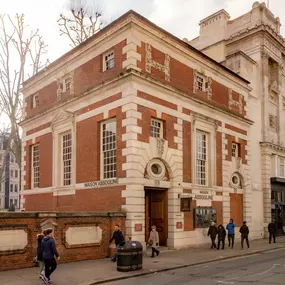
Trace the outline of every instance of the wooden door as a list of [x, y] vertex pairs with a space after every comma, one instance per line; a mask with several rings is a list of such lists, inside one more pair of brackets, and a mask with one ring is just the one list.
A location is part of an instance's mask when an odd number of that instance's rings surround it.
[[[152, 224], [153, 225], [155, 225], [159, 234], [160, 245], [162, 246], [166, 246], [167, 244], [167, 232], [168, 234], [167, 224], [168, 220], [167, 215], [168, 210], [167, 209], [167, 191], [163, 191], [149, 190], [146, 194], [146, 229], [150, 232]], [[147, 234], [147, 238], [148, 236], [150, 234]]]

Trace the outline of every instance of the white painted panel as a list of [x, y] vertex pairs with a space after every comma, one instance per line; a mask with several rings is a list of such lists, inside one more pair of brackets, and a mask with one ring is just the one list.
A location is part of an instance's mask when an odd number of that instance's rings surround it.
[[95, 243], [99, 243], [102, 239], [102, 229], [98, 226], [91, 226], [89, 227], [70, 227], [66, 232], [66, 242], [70, 245], [90, 244]]
[[19, 250], [23, 249], [27, 246], [28, 242], [28, 240], [27, 233], [23, 230], [0, 230], [0, 253], [1, 251], [14, 250]]

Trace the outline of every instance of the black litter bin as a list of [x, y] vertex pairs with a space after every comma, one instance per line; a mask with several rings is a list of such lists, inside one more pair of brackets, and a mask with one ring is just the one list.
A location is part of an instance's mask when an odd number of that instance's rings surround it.
[[132, 241], [127, 241], [129, 242], [124, 242], [119, 245], [117, 251], [118, 251], [117, 266], [117, 270], [123, 272], [138, 270], [142, 269], [143, 252], [143, 248], [140, 242]]

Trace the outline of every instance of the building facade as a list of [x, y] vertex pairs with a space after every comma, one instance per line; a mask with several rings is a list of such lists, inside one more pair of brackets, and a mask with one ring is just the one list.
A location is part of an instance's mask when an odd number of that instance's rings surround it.
[[126, 226], [126, 235], [144, 243], [147, 238], [152, 224], [156, 225], [160, 235], [161, 244], [177, 248], [207, 241], [207, 228], [212, 220], [225, 225], [232, 216], [239, 227], [245, 218], [251, 225], [251, 218], [254, 214], [252, 185], [250, 168], [251, 162], [249, 134], [254, 122], [249, 119], [248, 104], [250, 89], [247, 81], [224, 66], [168, 33], [134, 12], [130, 11], [86, 41], [53, 63], [43, 71], [24, 83], [23, 91], [25, 104], [25, 112], [22, 124], [23, 131], [22, 208], [27, 211], [123, 211], [127, 213]]
[[7, 136], [3, 134], [0, 138], [0, 178], [2, 175], [0, 193], [0, 209], [9, 209], [13, 203], [16, 209], [20, 207], [20, 170], [18, 165], [16, 162], [14, 155], [10, 152], [6, 151], [7, 147], [6, 143], [7, 143]]
[[258, 219], [251, 222], [258, 227], [261, 218], [265, 232], [268, 224], [273, 219], [276, 223], [279, 233], [283, 235], [283, 228], [285, 224], [285, 173], [284, 169], [285, 147], [285, 41], [280, 32], [280, 19], [274, 16], [264, 3], [254, 2], [251, 11], [231, 21], [229, 15], [226, 11], [222, 10], [208, 17], [200, 22], [200, 36], [192, 41], [185, 40], [201, 51], [250, 81], [252, 90], [249, 97], [248, 106], [248, 118], [256, 122], [249, 132], [249, 138], [251, 142], [251, 157], [253, 162], [250, 168], [252, 180], [253, 200], [255, 209], [260, 204], [258, 211], [260, 215]]

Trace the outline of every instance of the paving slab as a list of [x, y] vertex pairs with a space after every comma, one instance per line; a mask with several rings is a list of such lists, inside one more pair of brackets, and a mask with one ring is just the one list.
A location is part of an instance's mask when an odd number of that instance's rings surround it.
[[[116, 264], [111, 262], [110, 259], [103, 259], [60, 264], [60, 261], [56, 271], [52, 276], [55, 285], [92, 285], [105, 283], [114, 280], [120, 280], [140, 275], [155, 274], [156, 272], [163, 271], [215, 261], [234, 258], [241, 258], [247, 255], [259, 254], [265, 251], [277, 250], [285, 247], [285, 237], [278, 238], [277, 244], [269, 244], [266, 239], [252, 241], [250, 249], [241, 250], [238, 242], [234, 249], [225, 248], [225, 250], [211, 250], [208, 248], [192, 248], [181, 250], [167, 251], [163, 251], [159, 257], [154, 258], [150, 258], [150, 251], [148, 251], [143, 260], [143, 270], [125, 273], [116, 271]], [[0, 272], [0, 285], [28, 285], [41, 284], [42, 282], [38, 277], [39, 268], [24, 269], [5, 271]]]

